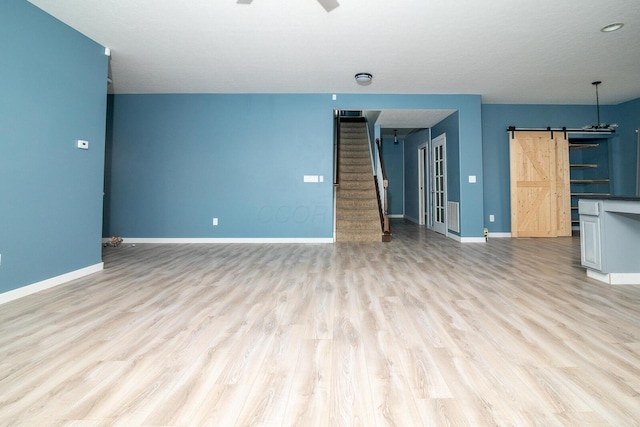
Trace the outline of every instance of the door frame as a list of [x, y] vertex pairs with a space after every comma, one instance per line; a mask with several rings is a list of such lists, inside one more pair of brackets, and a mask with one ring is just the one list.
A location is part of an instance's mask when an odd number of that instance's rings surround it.
[[422, 226], [426, 225], [430, 226], [429, 204], [428, 197], [425, 197], [425, 189], [430, 188], [429, 185], [430, 180], [427, 179], [429, 175], [427, 166], [428, 164], [428, 157], [429, 152], [427, 148], [428, 142], [424, 142], [417, 147], [418, 153], [418, 224]]
[[[447, 188], [447, 169], [446, 165], [447, 161], [446, 148], [446, 133], [442, 133], [435, 138], [430, 140], [430, 162], [429, 160], [431, 185], [430, 206], [429, 210], [430, 214], [431, 229], [445, 236], [449, 236], [448, 229], [448, 220], [447, 203], [448, 199]], [[435, 199], [436, 193], [436, 184], [435, 180], [436, 166], [435, 168], [436, 157], [433, 153], [436, 146], [442, 145], [442, 166], [443, 186], [442, 190], [443, 194], [443, 227], [436, 223], [437, 216], [435, 211], [437, 207], [437, 204]]]

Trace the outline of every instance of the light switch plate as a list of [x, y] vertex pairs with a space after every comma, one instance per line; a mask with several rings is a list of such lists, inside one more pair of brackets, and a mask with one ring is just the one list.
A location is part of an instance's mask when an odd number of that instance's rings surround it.
[[472, 175], [470, 175], [469, 178], [469, 183], [476, 183], [476, 176]]

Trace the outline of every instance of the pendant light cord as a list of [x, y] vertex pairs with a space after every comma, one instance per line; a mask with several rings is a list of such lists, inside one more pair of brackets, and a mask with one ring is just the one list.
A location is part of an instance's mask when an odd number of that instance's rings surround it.
[[591, 84], [595, 85], [596, 91], [597, 111], [597, 120], [596, 127], [599, 128], [600, 126], [600, 119], [599, 100], [598, 85], [602, 82], [600, 81], [596, 81]]

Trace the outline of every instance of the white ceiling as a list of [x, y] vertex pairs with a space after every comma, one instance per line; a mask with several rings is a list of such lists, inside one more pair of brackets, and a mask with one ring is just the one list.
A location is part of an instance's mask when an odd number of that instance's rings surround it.
[[389, 110], [381, 110], [374, 124], [381, 126], [381, 136], [386, 137], [393, 136], [395, 132], [399, 136], [405, 136], [417, 130], [424, 128], [431, 128], [456, 111], [454, 110], [430, 110], [408, 109], [393, 109]]
[[[600, 98], [602, 104], [615, 104], [640, 97], [640, 1], [636, 0], [339, 0], [340, 6], [328, 13], [314, 0], [254, 0], [251, 5], [237, 4], [235, 0], [29, 0], [34, 4], [111, 50], [112, 91], [116, 93], [298, 93], [481, 94], [484, 103], [527, 103], [592, 104], [596, 100], [592, 81], [601, 79]], [[373, 82], [368, 86], [357, 86], [353, 77], [356, 72], [373, 73]], [[600, 27], [619, 20], [626, 24], [622, 30], [612, 33], [601, 33]]]

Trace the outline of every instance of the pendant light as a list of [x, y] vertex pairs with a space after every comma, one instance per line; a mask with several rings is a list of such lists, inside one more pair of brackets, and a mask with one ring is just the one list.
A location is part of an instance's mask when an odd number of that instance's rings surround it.
[[597, 120], [596, 125], [588, 125], [582, 128], [586, 130], [601, 131], [615, 132], [615, 128], [619, 126], [616, 124], [608, 124], [600, 122], [600, 114], [599, 97], [598, 86], [603, 82], [599, 81], [595, 81], [591, 84], [595, 86], [596, 96]]

